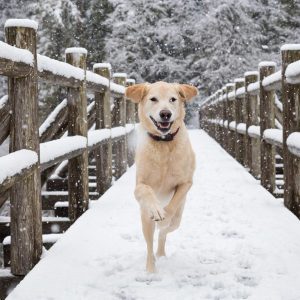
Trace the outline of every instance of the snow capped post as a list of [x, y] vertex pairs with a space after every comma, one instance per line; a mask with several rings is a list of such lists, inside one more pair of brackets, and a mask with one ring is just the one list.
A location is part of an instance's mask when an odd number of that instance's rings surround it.
[[[112, 144], [110, 139], [110, 141], [101, 146], [99, 150], [95, 150], [96, 154], [96, 167], [97, 189], [100, 196], [111, 186], [112, 178]], [[100, 129], [104, 128], [111, 129], [111, 116], [110, 99], [111, 95], [109, 85], [102, 93], [96, 92], [95, 95], [96, 124], [96, 129]], [[98, 74], [110, 80], [111, 76], [111, 65], [108, 63], [98, 63], [93, 65], [93, 71]]]
[[250, 136], [248, 131], [249, 127], [253, 125], [257, 126], [259, 125], [258, 112], [258, 95], [251, 95], [248, 89], [249, 85], [255, 82], [257, 82], [259, 73], [256, 71], [245, 72], [245, 96], [246, 130], [247, 134], [246, 139], [246, 144], [245, 149], [246, 151], [245, 156], [246, 154], [245, 162], [246, 166], [250, 168], [250, 172], [254, 177], [256, 173], [255, 170], [260, 170], [260, 143], [259, 139], [255, 139]]
[[[300, 59], [300, 44], [292, 44], [288, 45], [281, 46], [282, 62], [282, 85], [283, 119], [283, 147], [284, 169], [284, 205], [293, 212], [296, 216], [300, 217], [300, 159], [291, 153], [288, 148], [287, 141], [290, 134], [296, 131], [300, 132], [299, 106], [300, 108], [300, 84], [295, 82], [290, 82], [287, 78], [287, 69], [288, 65]], [[289, 67], [290, 71], [294, 72], [293, 68]]]
[[[69, 201], [69, 218], [73, 223], [88, 207], [89, 196], [88, 183], [88, 150], [86, 149], [82, 154], [69, 160], [68, 167], [68, 179]], [[67, 97], [68, 103], [68, 132], [69, 136], [79, 135], [80, 136], [87, 137], [87, 108], [86, 85], [85, 75], [84, 76], [84, 80], [79, 88], [68, 88], [68, 93]], [[86, 66], [87, 50], [83, 48], [68, 48], [65, 50], [66, 58], [66, 62], [73, 66], [81, 68], [85, 74], [86, 73]]]
[[[7, 43], [16, 47], [29, 50], [33, 54], [32, 69], [27, 75], [18, 77], [10, 77], [8, 80], [8, 97], [11, 103], [10, 152], [12, 152], [23, 149], [28, 149], [39, 153], [39, 133], [37, 87], [37, 65], [36, 42], [36, 33], [38, 25], [35, 21], [20, 19], [10, 19], [5, 24], [5, 34]], [[32, 173], [23, 180], [15, 184], [11, 189], [10, 199], [11, 203], [11, 272], [15, 275], [24, 275], [28, 273], [39, 260], [42, 252], [42, 225], [41, 221], [40, 180], [40, 171], [37, 164], [33, 169]]]
[[226, 98], [228, 113], [228, 148], [227, 150], [233, 157], [235, 153], [235, 134], [230, 128], [230, 123], [234, 121], [235, 115], [235, 109], [234, 105], [233, 100], [230, 99], [229, 96], [233, 91], [234, 89], [234, 84], [232, 83], [228, 83], [230, 84], [226, 84]]
[[274, 90], [267, 91], [263, 86], [263, 82], [264, 78], [270, 75], [275, 73], [275, 69], [276, 63], [268, 61], [263, 62], [259, 63], [259, 72], [260, 92], [259, 96], [260, 100], [260, 132], [262, 137], [260, 146], [261, 160], [261, 182], [262, 186], [266, 188], [269, 192], [273, 193], [276, 187], [275, 182], [275, 146], [268, 143], [263, 139], [264, 130], [272, 128], [275, 128], [275, 117], [274, 113], [275, 99], [275, 94]]
[[234, 98], [235, 106], [235, 119], [236, 123], [235, 142], [235, 157], [237, 161], [244, 165], [244, 157], [245, 143], [244, 141], [245, 135], [239, 133], [237, 129], [238, 125], [244, 122], [243, 113], [243, 99], [237, 97], [236, 93], [239, 88], [244, 87], [245, 81], [244, 83], [244, 78], [238, 78], [234, 80], [235, 84], [235, 100]]
[[[126, 135], [118, 142], [117, 142], [115, 147], [113, 147], [114, 152], [115, 168], [115, 177], [118, 178], [124, 173], [126, 172], [127, 166], [127, 156]], [[120, 95], [114, 99], [114, 106], [112, 114], [114, 128], [116, 126], [123, 126], [125, 131], [126, 119], [126, 100], [124, 95]], [[125, 87], [126, 83], [127, 75], [126, 73], [113, 73], [113, 79], [114, 83], [121, 85]]]

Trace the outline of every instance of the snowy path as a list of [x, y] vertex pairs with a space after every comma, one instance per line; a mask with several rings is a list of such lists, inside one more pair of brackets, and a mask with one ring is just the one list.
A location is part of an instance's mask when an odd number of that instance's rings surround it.
[[167, 247], [168, 258], [158, 260], [158, 274], [148, 275], [144, 273], [145, 253], [145, 244], [141, 232], [138, 206], [133, 197], [135, 176], [133, 167], [82, 217], [69, 230], [53, 247], [46, 256], [14, 291], [10, 295], [9, 299], [46, 299], [82, 299], [86, 300], [135, 299], [188, 299], [220, 299], [293, 300], [300, 299], [300, 223], [289, 211], [284, 208], [281, 201], [274, 198], [267, 192], [234, 160], [219, 146], [203, 132], [194, 129], [190, 134], [197, 157], [197, 169], [194, 179], [194, 186], [190, 192], [180, 229], [168, 236]]

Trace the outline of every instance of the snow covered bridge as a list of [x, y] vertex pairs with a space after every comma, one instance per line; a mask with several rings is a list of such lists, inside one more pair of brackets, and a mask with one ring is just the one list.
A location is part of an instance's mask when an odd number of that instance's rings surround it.
[[300, 225], [298, 219], [265, 189], [237, 162], [203, 131], [193, 130], [190, 135], [197, 158], [197, 167], [194, 179], [194, 184], [189, 194], [181, 228], [168, 236], [167, 258], [158, 260], [158, 274], [147, 275], [144, 268], [145, 244], [141, 230], [138, 204], [134, 201], [135, 167], [130, 168], [98, 201], [92, 202], [91, 208], [77, 220], [49, 251], [44, 254], [43, 258], [10, 295], [7, 299], [106, 299], [276, 299], [300, 299], [300, 287], [295, 283], [300, 281]]
[[[82, 48], [66, 48], [66, 63], [36, 54], [36, 23], [29, 20], [8, 20], [5, 27], [7, 43], [0, 42], [0, 74], [8, 77], [8, 95], [0, 99], [0, 144], [10, 142], [10, 153], [0, 157], [0, 205], [2, 209], [10, 203], [9, 215], [0, 217], [0, 236], [3, 247], [3, 268], [0, 274], [0, 299], [10, 291], [9, 299], [221, 299], [300, 299], [300, 290], [296, 284], [300, 278], [300, 232], [299, 215], [300, 183], [299, 137], [300, 45], [287, 45], [282, 48], [282, 70], [275, 73], [275, 63], [265, 61], [259, 65], [259, 72], [253, 71], [227, 85], [202, 103], [199, 109], [201, 129], [189, 131], [197, 160], [197, 168], [192, 189], [189, 194], [182, 226], [170, 236], [168, 257], [158, 262], [158, 274], [148, 275], [144, 270], [145, 247], [141, 232], [138, 207], [133, 198], [134, 180], [134, 168], [133, 164], [135, 131], [138, 121], [135, 104], [126, 101], [124, 95], [125, 87], [134, 83], [125, 73], [114, 73], [111, 80], [111, 68], [108, 63], [93, 64], [93, 71], [87, 71], [87, 51]], [[38, 117], [38, 82], [64, 87], [67, 95], [39, 126]], [[12, 291], [13, 287], [26, 275], [25, 279]], [[276, 96], [276, 91], [281, 91], [282, 98]]]

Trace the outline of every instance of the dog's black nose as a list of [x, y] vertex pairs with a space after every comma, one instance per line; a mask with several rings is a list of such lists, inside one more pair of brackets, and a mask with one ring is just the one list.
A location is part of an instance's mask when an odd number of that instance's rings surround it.
[[169, 121], [172, 115], [171, 111], [167, 110], [162, 110], [162, 112], [161, 110], [159, 114], [161, 118], [161, 119], [165, 121]]

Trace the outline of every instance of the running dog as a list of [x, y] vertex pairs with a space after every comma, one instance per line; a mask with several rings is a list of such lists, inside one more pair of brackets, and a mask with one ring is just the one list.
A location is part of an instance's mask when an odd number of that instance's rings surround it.
[[167, 234], [177, 229], [180, 224], [187, 194], [192, 184], [195, 165], [195, 156], [190, 143], [188, 133], [184, 123], [185, 111], [185, 102], [189, 101], [198, 94], [198, 89], [191, 85], [161, 82], [151, 84], [147, 83], [138, 84], [128, 87], [125, 94], [128, 99], [138, 104], [138, 112], [140, 123], [140, 127], [135, 161], [137, 170], [136, 179], [135, 197], [140, 206], [143, 233], [147, 244], [147, 251], [146, 270], [150, 273], [155, 272], [155, 257], [153, 251], [153, 238], [156, 224], [159, 230], [157, 257], [165, 256], [165, 244]]

